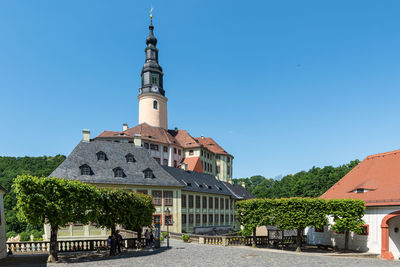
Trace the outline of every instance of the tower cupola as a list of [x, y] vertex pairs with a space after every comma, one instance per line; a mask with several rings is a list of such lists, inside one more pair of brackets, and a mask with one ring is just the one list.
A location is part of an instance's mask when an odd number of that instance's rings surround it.
[[146, 123], [151, 126], [165, 128], [163, 129], [168, 129], [167, 120], [167, 102], [168, 100], [165, 96], [165, 92], [163, 88], [163, 71], [161, 67], [158, 63], [158, 49], [156, 48], [157, 40], [154, 34], [154, 27], [152, 23], [152, 14], [149, 29], [149, 34], [146, 39], [145, 60], [141, 73], [141, 87], [139, 90], [139, 94], [138, 98], [139, 102], [139, 124]]

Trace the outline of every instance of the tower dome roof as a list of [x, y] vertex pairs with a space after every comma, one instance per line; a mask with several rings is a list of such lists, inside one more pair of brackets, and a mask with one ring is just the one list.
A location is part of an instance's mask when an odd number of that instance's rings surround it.
[[154, 25], [153, 27], [152, 22], [149, 27], [150, 32], [148, 37], [146, 39], [146, 44], [148, 45], [152, 45], [156, 46], [157, 42], [157, 40], [154, 35], [153, 31], [154, 29]]

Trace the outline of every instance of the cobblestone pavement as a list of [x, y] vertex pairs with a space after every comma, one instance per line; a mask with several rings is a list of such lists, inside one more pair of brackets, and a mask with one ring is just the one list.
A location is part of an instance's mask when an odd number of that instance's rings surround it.
[[[283, 252], [260, 249], [255, 249], [248, 247], [227, 247], [208, 245], [201, 245], [193, 243], [184, 243], [178, 240], [171, 240], [171, 249], [145, 250], [139, 252], [133, 251], [125, 252], [121, 255], [111, 258], [102, 254], [93, 253], [91, 257], [86, 256], [82, 257], [70, 255], [61, 257], [62, 263], [51, 264], [47, 264], [47, 266], [57, 267], [72, 266], [70, 267], [83, 266], [113, 266], [117, 267], [124, 266], [209, 266], [215, 267], [222, 266], [277, 266], [281, 267], [288, 266], [347, 266], [345, 267], [360, 266], [364, 267], [371, 266], [400, 266], [400, 262], [396, 261], [393, 262], [371, 258], [361, 258], [317, 255], [306, 253]], [[39, 265], [32, 264], [31, 266], [39, 266]], [[10, 266], [1, 264], [0, 266]]]

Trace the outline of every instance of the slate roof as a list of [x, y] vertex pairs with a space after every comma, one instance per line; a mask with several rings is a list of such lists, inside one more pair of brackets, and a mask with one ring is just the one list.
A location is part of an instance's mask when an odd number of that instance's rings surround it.
[[[130, 143], [120, 143], [95, 140], [88, 142], [81, 141], [62, 164], [58, 168], [52, 172], [50, 176], [80, 181], [89, 183], [108, 184], [146, 185], [162, 186], [179, 187], [183, 185], [179, 182], [160, 166], [150, 155], [147, 150]], [[81, 175], [80, 166], [87, 164], [93, 171], [93, 175]], [[114, 177], [113, 168], [119, 167], [123, 169], [125, 177]], [[143, 170], [150, 168], [153, 172], [155, 178], [144, 178]], [[107, 156], [107, 161], [97, 160], [96, 152], [103, 151]], [[134, 155], [136, 162], [127, 162], [125, 156], [130, 153]]]
[[240, 185], [235, 184], [231, 184], [227, 182], [222, 182], [230, 192], [231, 192], [234, 199], [242, 200], [247, 199], [251, 199], [255, 197], [246, 189]]
[[[338, 199], [343, 198], [360, 199], [366, 202], [366, 206], [383, 206], [400, 205], [400, 150], [396, 150], [394, 151], [372, 155], [371, 155], [366, 158], [341, 179], [334, 185], [324, 193], [321, 197], [325, 199]], [[357, 189], [363, 189], [367, 191], [360, 193], [355, 192]]]
[[232, 194], [224, 185], [224, 183], [216, 179], [213, 175], [196, 172], [190, 171], [186, 171], [182, 169], [171, 167], [165, 166], [161, 167], [174, 177], [184, 186], [181, 190], [196, 192], [225, 195], [229, 195], [232, 196]]

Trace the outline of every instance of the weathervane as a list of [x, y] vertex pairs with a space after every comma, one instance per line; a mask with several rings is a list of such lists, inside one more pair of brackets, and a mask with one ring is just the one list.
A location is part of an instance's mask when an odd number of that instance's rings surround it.
[[153, 15], [152, 13], [154, 8], [152, 7], [151, 6], [150, 13], [150, 18], [152, 23]]

